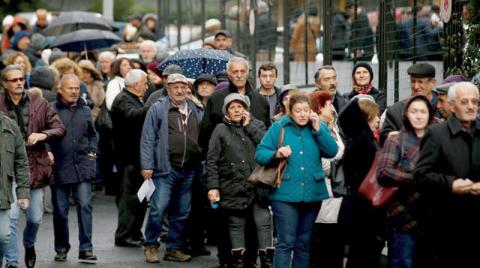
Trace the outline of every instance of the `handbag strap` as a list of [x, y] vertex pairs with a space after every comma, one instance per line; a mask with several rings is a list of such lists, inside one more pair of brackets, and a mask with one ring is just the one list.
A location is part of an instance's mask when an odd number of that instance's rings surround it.
[[[285, 168], [284, 168], [286, 164], [287, 159], [282, 159], [278, 165], [277, 170], [277, 179], [275, 185], [276, 189], [277, 188], [280, 186]], [[282, 147], [284, 139], [285, 132], [285, 128], [282, 126], [280, 133], [279, 141], [278, 145], [277, 149], [278, 148]]]
[[278, 144], [277, 149], [281, 147], [282, 147], [284, 139], [285, 129], [282, 125], [280, 133], [279, 140]]

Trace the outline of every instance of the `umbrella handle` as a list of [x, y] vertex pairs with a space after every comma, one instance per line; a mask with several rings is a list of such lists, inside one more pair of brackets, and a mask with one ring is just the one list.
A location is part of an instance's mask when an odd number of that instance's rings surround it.
[[88, 57], [86, 42], [84, 42], [84, 47], [86, 60], [89, 60]]

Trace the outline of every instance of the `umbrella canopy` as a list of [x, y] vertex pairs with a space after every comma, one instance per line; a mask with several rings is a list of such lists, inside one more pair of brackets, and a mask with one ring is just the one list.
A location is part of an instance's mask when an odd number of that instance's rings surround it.
[[228, 51], [210, 49], [202, 48], [197, 49], [193, 49], [181, 50], [170, 56], [159, 64], [157, 68], [162, 73], [165, 67], [171, 64], [179, 65], [183, 70], [184, 75], [190, 78], [197, 78], [198, 75], [203, 73], [214, 74], [220, 71], [225, 71], [228, 60], [233, 57]]
[[56, 36], [72, 32], [77, 30], [84, 29], [97, 29], [101, 30], [114, 31], [119, 30], [112, 24], [114, 23], [106, 19], [99, 14], [91, 12], [77, 11], [69, 11], [67, 12], [61, 12], [58, 18], [51, 23], [43, 32], [46, 35], [54, 35]]
[[51, 45], [52, 48], [55, 47], [59, 48], [64, 51], [74, 51], [78, 52], [84, 50], [91, 50], [108, 47], [122, 41], [119, 37], [112, 32], [92, 29], [85, 29], [83, 30], [79, 30], [59, 36]]

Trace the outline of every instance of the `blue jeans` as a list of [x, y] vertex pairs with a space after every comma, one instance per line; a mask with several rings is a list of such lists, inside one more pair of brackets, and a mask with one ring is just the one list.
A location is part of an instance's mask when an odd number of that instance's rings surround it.
[[69, 240], [68, 215], [70, 204], [70, 193], [72, 193], [76, 203], [79, 237], [79, 250], [81, 251], [92, 250], [92, 217], [91, 194], [91, 189], [92, 187], [90, 182], [84, 182], [76, 184], [56, 185], [51, 187], [52, 191], [52, 200], [54, 213], [53, 218], [55, 252], [68, 252], [70, 248]]
[[[36, 241], [37, 233], [43, 218], [43, 195], [44, 193], [43, 188], [36, 188], [34, 189], [30, 188], [30, 205], [26, 212], [26, 225], [23, 234], [23, 244], [25, 248], [33, 247]], [[9, 244], [5, 254], [6, 263], [10, 265], [17, 266], [18, 264], [18, 247], [17, 240], [18, 220], [20, 216], [20, 209], [17, 204], [16, 193], [16, 182], [12, 183], [13, 190], [14, 201], [11, 205], [10, 214], [10, 229], [11, 235]]]
[[155, 190], [150, 200], [150, 210], [145, 231], [145, 241], [144, 246], [154, 245], [159, 246], [159, 239], [162, 228], [163, 218], [166, 210], [168, 209], [168, 214], [170, 225], [166, 243], [166, 249], [179, 249], [182, 245], [182, 240], [183, 232], [185, 228], [186, 220], [189, 214], [191, 206], [191, 188], [194, 175], [194, 169], [188, 169], [185, 170], [172, 166], [171, 173], [163, 177], [154, 178], [153, 182], [155, 186]]
[[[274, 220], [276, 226], [277, 240], [273, 266], [276, 268], [286, 268], [290, 267], [299, 268], [309, 268], [310, 246], [310, 239], [313, 227], [320, 208], [321, 202], [313, 203], [296, 203], [276, 201], [272, 201], [272, 208]], [[292, 251], [293, 253], [293, 261], [292, 258]]]
[[9, 243], [10, 237], [10, 220], [9, 216], [10, 210], [8, 209], [4, 209], [6, 210], [0, 210], [0, 267], [2, 267], [3, 262], [3, 258], [6, 250]]
[[410, 234], [404, 232], [396, 231], [392, 231], [389, 238], [388, 245], [388, 260], [390, 268], [411, 268], [415, 267], [416, 260], [417, 244], [415, 237]]

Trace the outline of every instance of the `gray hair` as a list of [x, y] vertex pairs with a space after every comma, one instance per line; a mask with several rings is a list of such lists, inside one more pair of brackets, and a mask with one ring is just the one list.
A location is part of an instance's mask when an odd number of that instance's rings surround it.
[[250, 69], [250, 68], [249, 64], [247, 60], [241, 57], [235, 56], [231, 58], [230, 58], [228, 62], [227, 63], [227, 71], [229, 71], [231, 67], [231, 63], [232, 64], [235, 62], [240, 62], [245, 64], [247, 68], [248, 72]]
[[75, 74], [71, 73], [66, 73], [68, 74], [64, 74], [61, 78], [59, 82], [59, 88], [62, 88], [64, 81], [69, 80], [78, 80], [76, 81], [80, 82], [80, 78]]
[[11, 65], [8, 65], [2, 70], [1, 75], [1, 81], [4, 81], [6, 78], [7, 73], [11, 71], [21, 71], [23, 78], [25, 75], [23, 68], [18, 65], [12, 64]]
[[325, 65], [320, 67], [319, 67], [315, 73], [314, 76], [315, 81], [317, 81], [318, 80], [320, 76], [320, 72], [323, 70], [332, 70], [336, 72], [336, 70], [333, 66], [329, 65]]
[[125, 79], [125, 86], [132, 86], [136, 83], [140, 81], [143, 78], [141, 77], [146, 77], [147, 75], [145, 72], [139, 69], [132, 69], [126, 74]]
[[475, 91], [478, 99], [479, 95], [479, 91], [478, 87], [474, 84], [470, 82], [458, 82], [451, 86], [448, 91], [448, 99], [451, 101], [455, 101], [457, 97], [457, 91], [462, 88], [470, 89]]
[[115, 54], [110, 51], [103, 51], [105, 52], [101, 52], [98, 57], [98, 60], [102, 60], [103, 59], [108, 60], [112, 62], [114, 61], [116, 57]]
[[145, 48], [151, 47], [149, 48], [151, 48], [156, 52], [157, 52], [157, 48], [155, 42], [154, 42], [151, 40], [143, 40], [145, 41], [141, 42], [139, 47], [140, 49], [141, 50]]

